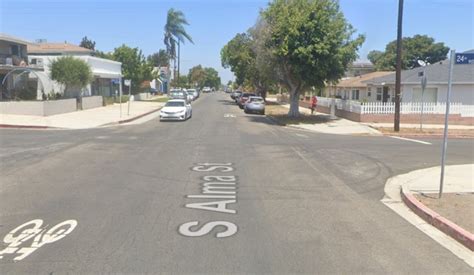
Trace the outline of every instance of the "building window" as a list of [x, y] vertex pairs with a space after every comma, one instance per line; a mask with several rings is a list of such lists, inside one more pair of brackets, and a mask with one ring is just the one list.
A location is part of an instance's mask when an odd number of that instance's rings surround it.
[[370, 91], [367, 93], [368, 97], [371, 97], [371, 92]]
[[359, 100], [359, 90], [357, 89], [353, 90], [352, 91], [352, 100]]
[[382, 99], [382, 89], [383, 88], [379, 87], [377, 89], [376, 95], [376, 99], [377, 101], [381, 101]]

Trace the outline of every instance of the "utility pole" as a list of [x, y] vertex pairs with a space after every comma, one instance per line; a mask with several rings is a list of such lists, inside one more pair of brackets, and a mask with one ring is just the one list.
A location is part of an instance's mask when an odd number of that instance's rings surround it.
[[394, 131], [399, 133], [400, 127], [400, 97], [401, 91], [400, 93], [401, 87], [401, 66], [402, 44], [402, 38], [403, 4], [403, 0], [399, 0], [398, 18], [397, 35], [397, 43], [396, 70], [395, 93], [395, 106], [394, 127]]
[[177, 71], [178, 69], [177, 82], [179, 86], [180, 70], [180, 39], [178, 39], [178, 67]]

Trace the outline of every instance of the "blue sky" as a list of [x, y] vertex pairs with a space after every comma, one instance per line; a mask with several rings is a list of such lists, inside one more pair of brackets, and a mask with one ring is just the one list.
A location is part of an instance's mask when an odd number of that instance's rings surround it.
[[[182, 47], [182, 73], [188, 71], [193, 66], [199, 64], [216, 68], [219, 72], [224, 83], [233, 78], [232, 72], [222, 68], [220, 61], [220, 50], [236, 33], [245, 31], [254, 24], [260, 10], [267, 5], [268, 0], [154, 0], [104, 0], [100, 1], [84, 0], [0, 0], [0, 32], [33, 41], [39, 38], [44, 38], [51, 42], [67, 41], [71, 43], [78, 44], [84, 35], [96, 41], [96, 48], [103, 51], [110, 51], [122, 44], [140, 48], [146, 56], [163, 48], [163, 30], [167, 9], [172, 8], [183, 10], [190, 24], [187, 29], [196, 44], [187, 44]], [[403, 36], [411, 36], [418, 34], [426, 34], [454, 49], [462, 51], [474, 48], [474, 0], [405, 0]], [[396, 31], [398, 0], [340, 0], [340, 6], [347, 19], [359, 32], [366, 35], [366, 41], [358, 53], [363, 61], [368, 52], [375, 49], [383, 50], [386, 44], [396, 38]]]

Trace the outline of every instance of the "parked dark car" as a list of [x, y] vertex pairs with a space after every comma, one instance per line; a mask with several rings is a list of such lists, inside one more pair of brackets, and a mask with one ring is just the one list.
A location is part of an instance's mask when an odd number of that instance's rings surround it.
[[233, 94], [232, 92], [230, 97], [234, 100], [237, 99], [235, 98], [239, 96], [243, 93], [240, 91], [234, 91]]
[[252, 96], [256, 96], [256, 94], [252, 93], [243, 93], [239, 98], [238, 102], [237, 102], [240, 108], [243, 109], [244, 107], [244, 105], [251, 95]]

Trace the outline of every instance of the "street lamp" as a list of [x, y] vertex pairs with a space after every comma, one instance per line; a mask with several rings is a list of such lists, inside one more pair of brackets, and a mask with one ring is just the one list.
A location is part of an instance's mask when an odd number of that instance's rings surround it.
[[427, 80], [426, 76], [425, 71], [426, 66], [430, 64], [422, 60], [417, 60], [417, 62], [423, 69], [420, 73], [419, 71], [419, 76], [421, 76], [421, 85], [422, 89], [421, 100], [421, 106], [420, 125], [420, 131], [422, 131], [423, 118], [424, 106], [424, 92], [427, 84]]

